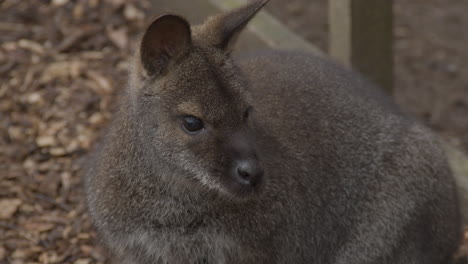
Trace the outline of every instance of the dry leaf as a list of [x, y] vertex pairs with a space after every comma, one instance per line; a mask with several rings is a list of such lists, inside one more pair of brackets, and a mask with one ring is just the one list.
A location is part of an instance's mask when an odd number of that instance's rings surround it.
[[22, 48], [27, 49], [35, 53], [40, 54], [44, 54], [44, 49], [42, 45], [34, 41], [26, 39], [22, 39], [18, 42], [18, 46]]
[[42, 97], [40, 93], [38, 92], [34, 92], [32, 93], [28, 95], [27, 95], [26, 99], [28, 103], [35, 104], [43, 103]]
[[44, 264], [52, 264], [61, 262], [62, 258], [61, 258], [56, 254], [58, 253], [52, 252], [43, 252], [39, 257], [39, 261]]
[[84, 11], [84, 7], [83, 2], [78, 2], [75, 6], [73, 10], [73, 17], [76, 19], [81, 19], [83, 17]]
[[65, 191], [68, 191], [70, 189], [71, 185], [71, 177], [72, 177], [70, 172], [64, 172], [60, 174], [62, 187]]
[[49, 153], [53, 156], [56, 156], [57, 157], [66, 155], [67, 153], [66, 149], [65, 149], [61, 147], [54, 147], [49, 149]]
[[144, 18], [144, 13], [133, 5], [131, 4], [127, 4], [124, 9], [124, 15], [126, 19], [131, 21], [138, 20], [143, 20]]
[[57, 6], [62, 6], [68, 3], [70, 1], [68, 0], [52, 0], [52, 5]]
[[11, 257], [14, 259], [24, 259], [28, 257], [31, 252], [23, 249], [17, 249], [12, 253]]
[[40, 147], [48, 147], [52, 146], [56, 144], [56, 141], [54, 137], [50, 136], [40, 136], [36, 138], [36, 144]]
[[89, 259], [79, 259], [75, 261], [74, 264], [87, 264], [91, 263], [91, 260]]
[[6, 257], [6, 249], [4, 247], [0, 246], [0, 261], [4, 260]]
[[40, 83], [43, 84], [51, 82], [53, 80], [60, 78], [65, 78], [67, 77], [76, 78], [80, 75], [83, 68], [85, 66], [82, 61], [59, 61], [61, 62], [56, 62], [49, 64], [47, 68], [44, 71]]
[[106, 31], [109, 38], [118, 48], [122, 49], [126, 49], [128, 45], [128, 41], [127, 30], [125, 27], [122, 27], [117, 29], [113, 29], [109, 27], [108, 27]]
[[51, 230], [54, 226], [55, 225], [51, 223], [37, 222], [33, 221], [24, 222], [22, 226], [26, 229], [33, 232], [43, 232]]
[[8, 219], [12, 217], [18, 209], [22, 202], [20, 199], [4, 199], [0, 200], [0, 219]]
[[86, 73], [86, 75], [98, 86], [95, 86], [97, 89], [96, 93], [97, 92], [100, 94], [110, 94], [112, 91], [112, 87], [111, 83], [108, 78], [107, 78], [98, 72], [97, 71], [89, 70]]
[[109, 3], [116, 8], [121, 7], [124, 3], [125, 5], [126, 0], [107, 0], [105, 1]]
[[104, 117], [101, 113], [97, 112], [95, 113], [94, 113], [90, 116], [88, 120], [89, 120], [90, 124], [97, 125], [99, 125], [103, 123], [104, 121]]

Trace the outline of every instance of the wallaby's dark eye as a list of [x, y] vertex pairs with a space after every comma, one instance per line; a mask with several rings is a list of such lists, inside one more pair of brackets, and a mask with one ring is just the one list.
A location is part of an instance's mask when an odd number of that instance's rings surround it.
[[183, 118], [183, 122], [182, 125], [184, 129], [185, 130], [190, 133], [194, 133], [198, 132], [204, 128], [204, 125], [202, 120], [194, 116], [186, 116]]

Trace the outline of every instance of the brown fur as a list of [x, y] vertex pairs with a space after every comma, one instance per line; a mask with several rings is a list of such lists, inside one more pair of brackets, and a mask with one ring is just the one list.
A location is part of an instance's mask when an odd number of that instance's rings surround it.
[[[247, 55], [234, 62], [229, 55], [234, 40], [248, 21], [267, 1], [253, 1], [250, 5], [208, 19], [205, 24], [191, 28], [183, 18], [171, 14], [155, 19], [146, 32], [136, 58], [126, 95], [103, 145], [96, 154], [86, 179], [87, 198], [91, 215], [100, 234], [115, 257], [123, 263], [284, 263], [356, 264], [361, 263], [441, 264], [450, 262], [460, 235], [458, 210], [453, 179], [436, 140], [428, 130], [403, 114], [375, 87], [356, 74], [342, 69], [325, 60], [297, 52], [270, 51]], [[183, 118], [188, 115], [195, 116], [202, 120], [205, 128], [193, 135], [183, 130]], [[248, 164], [253, 181], [247, 184], [240, 179], [236, 169]]]

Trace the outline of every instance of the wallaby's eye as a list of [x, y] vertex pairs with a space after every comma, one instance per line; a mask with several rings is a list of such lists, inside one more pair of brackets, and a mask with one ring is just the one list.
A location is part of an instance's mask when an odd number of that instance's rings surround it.
[[200, 119], [194, 116], [185, 116], [183, 119], [183, 121], [182, 126], [184, 130], [191, 134], [197, 133], [197, 132], [201, 131], [204, 127], [203, 121]]
[[249, 115], [253, 108], [251, 107], [253, 106], [248, 106], [243, 115], [243, 119], [244, 121], [248, 119]]

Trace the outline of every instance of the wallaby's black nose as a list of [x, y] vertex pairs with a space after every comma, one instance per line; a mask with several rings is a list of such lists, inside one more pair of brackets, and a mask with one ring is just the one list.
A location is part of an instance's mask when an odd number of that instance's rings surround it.
[[236, 170], [237, 175], [236, 175], [239, 182], [244, 185], [249, 185], [253, 187], [257, 186], [260, 182], [263, 175], [263, 170], [260, 165], [258, 161], [254, 160], [245, 160], [238, 162]]

